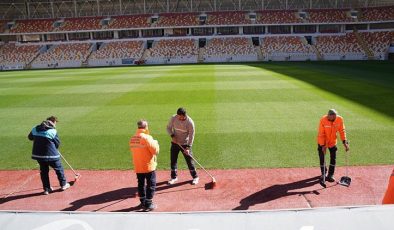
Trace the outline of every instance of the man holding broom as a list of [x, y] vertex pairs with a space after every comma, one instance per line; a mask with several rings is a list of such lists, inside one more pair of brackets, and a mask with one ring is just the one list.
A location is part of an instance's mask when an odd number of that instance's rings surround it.
[[[322, 175], [321, 180], [321, 184], [325, 185], [325, 180], [329, 182], [334, 182], [335, 180], [334, 175], [336, 163], [337, 141], [337, 133], [338, 131], [346, 152], [349, 151], [349, 144], [346, 138], [346, 134], [344, 122], [343, 118], [339, 115], [335, 109], [330, 109], [327, 114], [322, 117], [319, 124], [318, 133], [318, 152], [319, 156], [321, 173]], [[328, 171], [327, 178], [326, 175], [327, 171], [325, 163], [325, 154], [327, 149], [329, 149], [330, 155], [330, 163]]]
[[60, 143], [59, 138], [57, 134], [56, 126], [58, 119], [54, 116], [50, 116], [44, 121], [40, 124], [34, 127], [29, 134], [28, 137], [29, 140], [33, 141], [32, 159], [36, 160], [40, 166], [40, 171], [41, 179], [43, 186], [45, 196], [53, 192], [53, 188], [50, 186], [49, 173], [49, 166], [55, 170], [62, 191], [69, 189], [71, 184], [67, 183], [64, 171], [58, 150]]
[[170, 149], [171, 157], [171, 178], [168, 182], [168, 184], [172, 185], [178, 180], [177, 175], [177, 165], [178, 155], [181, 150], [183, 154], [193, 179], [191, 184], [195, 185], [198, 184], [199, 180], [194, 164], [192, 157], [192, 147], [194, 139], [195, 129], [194, 123], [192, 119], [188, 116], [185, 109], [181, 107], [177, 110], [177, 114], [173, 115], [170, 120], [167, 126], [167, 133], [172, 137], [171, 144], [171, 151]]

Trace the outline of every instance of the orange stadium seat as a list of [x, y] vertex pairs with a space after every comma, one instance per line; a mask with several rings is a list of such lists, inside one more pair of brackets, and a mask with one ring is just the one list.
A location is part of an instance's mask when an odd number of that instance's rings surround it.
[[350, 22], [352, 21], [351, 17], [346, 14], [351, 10], [341, 9], [342, 10], [334, 9], [312, 9], [306, 11], [308, 15], [307, 20], [308, 22], [315, 23], [320, 23], [341, 22]]
[[131, 28], [151, 27], [150, 26], [150, 21], [149, 23], [150, 17], [152, 15], [134, 15], [130, 16], [118, 16], [112, 17], [110, 22], [107, 28], [112, 29]]
[[53, 30], [53, 24], [55, 21], [55, 19], [39, 19], [35, 20], [17, 20], [16, 23], [10, 31], [12, 33], [24, 33], [43, 32], [49, 32]]
[[9, 43], [2, 46], [1, 45], [0, 52], [0, 65], [4, 65], [23, 64], [23, 65], [27, 64], [33, 60], [33, 58], [37, 56], [40, 46], [38, 45], [17, 45], [13, 43]]
[[161, 14], [157, 23], [156, 26], [192, 26], [199, 25], [199, 23], [198, 14], [192, 13], [168, 13], [166, 14]]
[[247, 14], [248, 13], [244, 12], [234, 11], [236, 12], [216, 12], [208, 13], [208, 16], [206, 24], [209, 25], [224, 25], [243, 24], [249, 24], [251, 23], [250, 19], [247, 18]]
[[58, 28], [57, 29], [57, 30], [62, 31], [70, 31], [89, 30], [97, 30], [102, 28], [101, 21], [104, 18], [100, 17], [90, 17], [88, 18], [69, 18], [65, 19], [63, 25]]
[[63, 44], [57, 45], [45, 53], [41, 54], [34, 62], [48, 62], [69, 61], [84, 61], [89, 53], [89, 49], [90, 45], [89, 43], [72, 43], [70, 44]]
[[112, 59], [133, 58], [139, 58], [141, 57], [144, 50], [143, 43], [143, 41], [118, 41], [114, 42], [111, 42], [104, 44], [102, 48], [101, 48], [95, 52], [94, 51], [90, 57], [90, 59]]
[[205, 55], [210, 56], [237, 56], [244, 55], [257, 54], [250, 39], [246, 38], [237, 37], [235, 38], [214, 38], [209, 41], [207, 46], [205, 48]]
[[359, 20], [360, 21], [377, 21], [394, 20], [394, 6], [391, 6], [387, 7], [383, 7], [367, 8], [361, 9], [361, 16]]
[[262, 39], [262, 43], [261, 48], [263, 53], [269, 54], [276, 53], [312, 53], [314, 52], [311, 46], [303, 42], [302, 41], [300, 37], [294, 36], [275, 36], [273, 37], [267, 37]]
[[153, 57], [169, 57], [190, 56], [194, 56], [198, 54], [198, 50], [195, 39], [164, 39], [166, 40], [161, 40], [156, 43], [150, 50], [150, 56]]
[[259, 11], [257, 15], [257, 18], [256, 23], [269, 24], [292, 23], [300, 23], [302, 22], [301, 18], [300, 18], [296, 16], [297, 12], [298, 11], [290, 10], [286, 11], [280, 10], [277, 10], [273, 11]]

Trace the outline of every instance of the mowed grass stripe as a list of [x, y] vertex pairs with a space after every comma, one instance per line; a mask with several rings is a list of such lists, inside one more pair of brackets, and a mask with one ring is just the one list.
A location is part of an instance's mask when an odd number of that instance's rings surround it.
[[[150, 121], [151, 134], [160, 141], [159, 169], [169, 169], [169, 140], [165, 128], [169, 118], [180, 105], [186, 107], [196, 124], [196, 141], [193, 148], [197, 158], [208, 168], [310, 167], [317, 165], [316, 142], [317, 125], [320, 117], [331, 107], [337, 108], [345, 118], [352, 149], [351, 163], [358, 165], [394, 164], [391, 141], [394, 137], [394, 121], [390, 114], [391, 108], [381, 109], [356, 97], [370, 97], [373, 102], [379, 101], [386, 106], [390, 106], [393, 81], [387, 76], [393, 68], [384, 63], [369, 64], [367, 69], [363, 62], [346, 64], [331, 62], [327, 63], [266, 63], [259, 65], [194, 65], [62, 70], [11, 72], [15, 74], [11, 80], [9, 72], [0, 72], [0, 121], [4, 124], [0, 129], [1, 133], [0, 168], [5, 169], [37, 168], [34, 162], [30, 160], [31, 143], [27, 141], [26, 135], [34, 125], [50, 114], [57, 114], [61, 121], [57, 127], [63, 143], [61, 150], [77, 168], [94, 169], [131, 169], [128, 139], [135, 132], [135, 121], [143, 117]], [[339, 149], [338, 164], [343, 165], [343, 150]], [[186, 168], [184, 161], [180, 160], [180, 168]]]

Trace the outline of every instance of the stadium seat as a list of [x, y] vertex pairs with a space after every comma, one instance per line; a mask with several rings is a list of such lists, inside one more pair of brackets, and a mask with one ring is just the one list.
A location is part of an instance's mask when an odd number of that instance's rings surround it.
[[143, 41], [114, 41], [116, 42], [111, 42], [104, 44], [100, 48], [100, 49], [95, 52], [94, 51], [90, 57], [90, 59], [112, 59], [133, 58], [137, 59], [141, 58], [144, 49], [143, 46]]
[[314, 23], [320, 23], [341, 22], [351, 22], [352, 20], [350, 16], [348, 16], [348, 12], [351, 10], [345, 10], [347, 9], [342, 10], [336, 9], [312, 9], [306, 11], [308, 16], [307, 17], [307, 22]]
[[118, 16], [112, 17], [110, 22], [107, 28], [112, 29], [131, 28], [151, 27], [149, 22], [150, 18], [151, 15], [133, 15], [131, 16]]
[[4, 45], [0, 47], [0, 65], [25, 65], [32, 61], [34, 57], [36, 57], [38, 53], [38, 51], [40, 47], [39, 45], [21, 45], [13, 43], [9, 43]]
[[164, 39], [166, 40], [161, 40], [154, 43], [153, 47], [149, 50], [147, 58], [147, 63], [186, 63], [197, 62], [198, 50], [196, 40], [192, 39]]
[[11, 28], [10, 32], [13, 33], [24, 33], [43, 32], [49, 32], [53, 30], [53, 24], [55, 21], [55, 19], [38, 19], [36, 20], [17, 20], [15, 25]]
[[381, 21], [394, 20], [394, 6], [390, 6], [386, 7], [382, 7], [366, 8], [361, 9], [361, 16], [359, 20], [360, 21]]
[[100, 17], [90, 17], [86, 18], [66, 18], [61, 26], [56, 29], [59, 31], [71, 31], [90, 30], [97, 30], [102, 28], [101, 21], [104, 18]]
[[345, 35], [318, 36], [316, 39], [316, 47], [320, 53], [324, 56], [324, 59], [329, 60], [352, 59], [362, 59], [365, 54], [357, 40], [353, 32]]
[[162, 27], [169, 26], [167, 27], [176, 26], [192, 26], [199, 25], [199, 23], [198, 14], [194, 13], [169, 13], [165, 14], [161, 14], [157, 23], [156, 26], [164, 26]]
[[265, 10], [267, 11], [258, 11], [257, 14], [257, 18], [256, 22], [258, 23], [267, 24], [271, 24], [292, 23], [302, 23], [302, 19], [296, 16], [297, 15], [297, 11], [293, 10], [289, 10], [283, 11], [285, 10], [279, 10], [271, 11]]
[[81, 66], [82, 62], [86, 59], [89, 54], [90, 43], [72, 43], [68, 44], [53, 45], [50, 49], [40, 55], [33, 61], [32, 65], [38, 67], [44, 68], [45, 67], [52, 67], [56, 66], [61, 67], [76, 67]]
[[213, 38], [210, 40], [205, 48], [204, 58], [206, 62], [218, 61], [222, 62], [226, 61], [257, 61], [257, 53], [254, 47], [250, 38], [235, 37], [237, 38]]

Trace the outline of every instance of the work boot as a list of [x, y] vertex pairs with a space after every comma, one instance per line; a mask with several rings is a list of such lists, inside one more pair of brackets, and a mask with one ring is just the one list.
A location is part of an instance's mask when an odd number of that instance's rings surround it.
[[152, 211], [158, 207], [152, 202], [154, 201], [150, 200], [146, 200], [145, 204], [144, 205], [144, 211], [148, 212]]
[[[319, 179], [321, 183], [325, 183], [324, 178], [324, 176], [322, 174]], [[327, 181], [327, 176], [326, 179]]]
[[331, 182], [335, 182], [335, 179], [333, 175], [327, 175], [326, 180], [327, 181], [333, 183]]
[[145, 209], [145, 204], [146, 200], [143, 198], [144, 199], [140, 199], [140, 204], [138, 206], [139, 208], [144, 209]]
[[176, 180], [177, 182], [178, 180], [177, 176], [176, 178], [173, 178], [168, 181], [168, 184], [171, 185], [175, 184]]
[[61, 190], [64, 191], [70, 188], [72, 186], [68, 183], [64, 184], [66, 185], [61, 186]]
[[193, 185], [195, 185], [199, 183], [199, 177], [195, 177], [194, 179], [193, 177], [192, 184]]
[[44, 195], [50, 195], [48, 194], [53, 192], [53, 188], [51, 186], [50, 188], [46, 188], [44, 191]]

